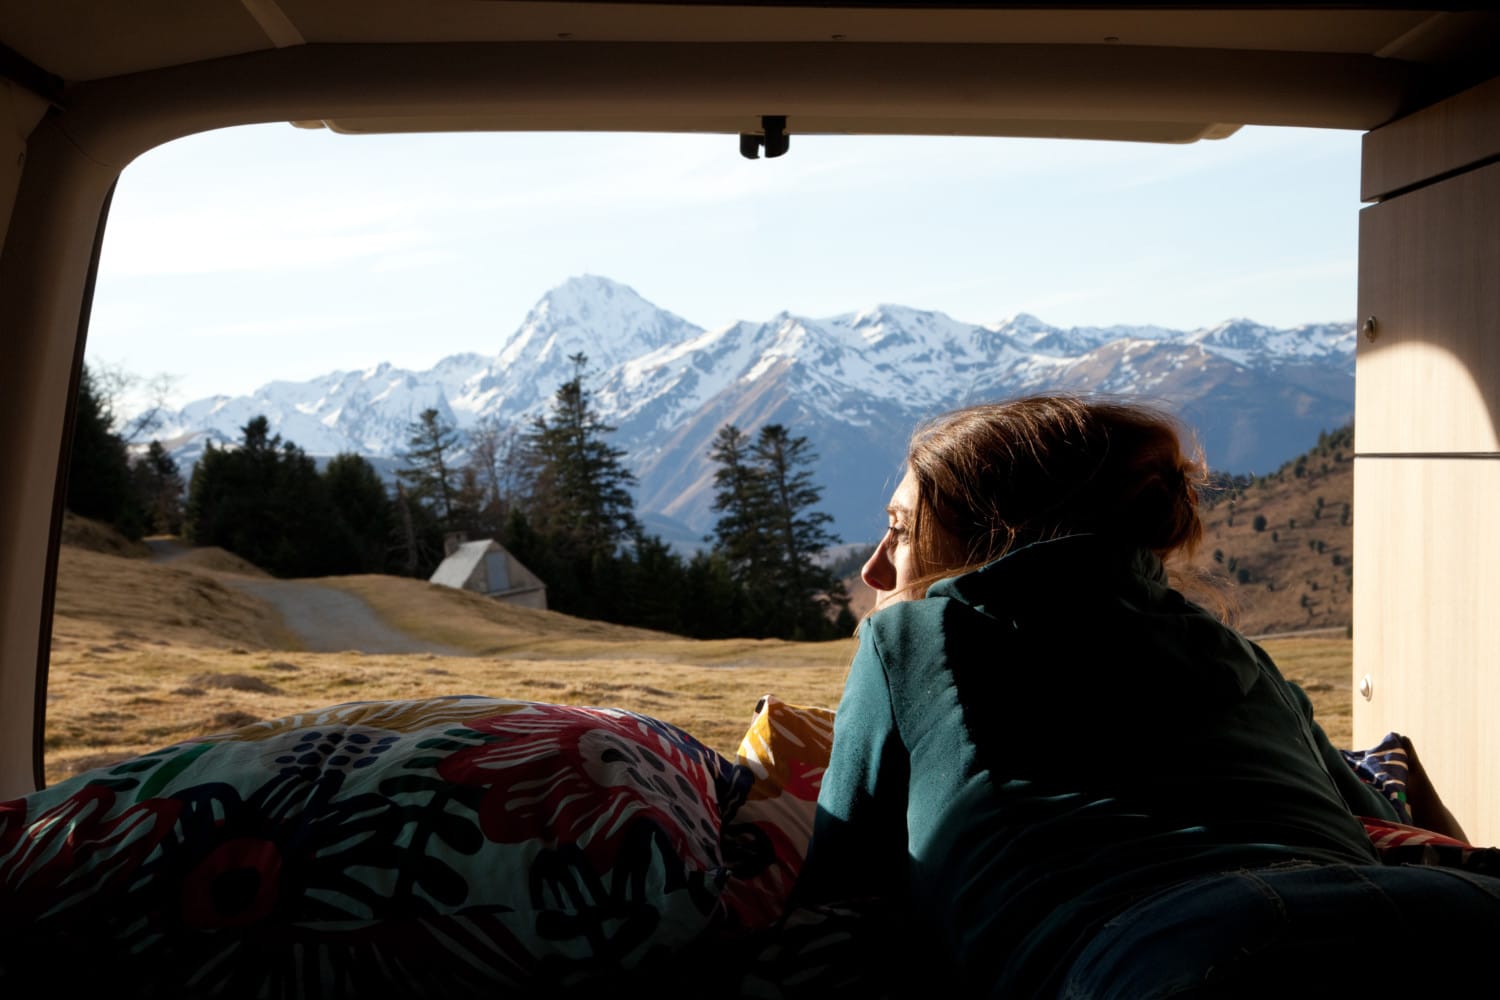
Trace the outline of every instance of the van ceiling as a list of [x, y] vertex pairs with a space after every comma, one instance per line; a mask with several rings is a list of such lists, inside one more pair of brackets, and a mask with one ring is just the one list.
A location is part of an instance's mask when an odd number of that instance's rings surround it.
[[137, 0], [103, 3], [92, 0], [8, 0], [0, 6], [0, 39], [25, 58], [72, 83], [289, 45], [506, 41], [819, 42], [823, 41], [1155, 46], [1383, 55], [1402, 59], [1400, 47], [1441, 13], [1405, 10], [1280, 10], [1044, 9], [989, 6], [915, 10], [894, 7], [524, 2], [517, 0]]
[[[746, 3], [587, 3], [474, 0], [0, 0], [0, 75], [63, 106], [78, 86], [191, 64], [300, 49], [309, 57], [288, 64], [304, 71], [326, 49], [332, 74], [348, 64], [353, 46], [399, 70], [403, 61], [392, 49], [470, 48], [531, 72], [496, 77], [511, 96], [518, 79], [584, 87], [607, 102], [598, 108], [479, 106], [321, 115], [309, 122], [348, 132], [500, 128], [591, 128], [738, 132], [764, 114], [788, 114], [790, 132], [865, 132], [1024, 135], [1181, 141], [1226, 135], [1245, 123], [1368, 129], [1494, 73], [1500, 18], [1479, 9], [1430, 10], [1332, 4], [1287, 9], [1160, 3], [1134, 8], [1098, 4], [1067, 9], [1044, 4]], [[651, 85], [683, 94], [708, 83], [705, 100], [663, 102]], [[609, 106], [610, 88], [645, 90], [633, 111], [629, 94]], [[849, 94], [851, 73], [874, 91]]]

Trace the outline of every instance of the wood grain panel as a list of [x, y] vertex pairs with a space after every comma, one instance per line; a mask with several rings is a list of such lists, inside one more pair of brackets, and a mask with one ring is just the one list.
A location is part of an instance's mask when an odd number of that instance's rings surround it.
[[1500, 285], [1500, 164], [1489, 165], [1365, 209], [1360, 216], [1358, 321], [1375, 318], [1375, 340], [1360, 336], [1356, 356], [1356, 448], [1361, 452], [1500, 451]]
[[1363, 139], [1361, 195], [1363, 201], [1375, 201], [1389, 197], [1392, 193], [1500, 156], [1500, 76], [1435, 105], [1367, 133]]
[[[1388, 731], [1410, 735], [1441, 794], [1474, 843], [1500, 844], [1500, 519], [1495, 514], [1500, 491], [1500, 460], [1357, 458], [1355, 467], [1354, 546], [1357, 583], [1354, 593], [1354, 742], [1356, 747], [1372, 746]], [[1373, 696], [1367, 701], [1357, 690], [1362, 676], [1370, 677]]]

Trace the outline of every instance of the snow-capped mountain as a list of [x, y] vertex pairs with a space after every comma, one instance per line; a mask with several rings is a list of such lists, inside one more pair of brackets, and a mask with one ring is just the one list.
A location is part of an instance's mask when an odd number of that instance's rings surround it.
[[1135, 394], [1169, 405], [1195, 427], [1212, 467], [1231, 472], [1268, 471], [1353, 415], [1354, 324], [1314, 324], [1275, 330], [1240, 318], [1194, 332], [1135, 326], [1058, 329], [1024, 313], [990, 325], [961, 321], [936, 311], [889, 304], [821, 319], [779, 314], [764, 322], [741, 322], [707, 331], [642, 299], [633, 289], [601, 277], [583, 275], [547, 292], [494, 355], [468, 353], [444, 358], [426, 372], [407, 371], [383, 364], [364, 370], [335, 372], [307, 382], [271, 382], [250, 396], [205, 398], [169, 415], [160, 435], [184, 466], [195, 460], [206, 441], [232, 445], [250, 418], [264, 413], [275, 432], [317, 457], [352, 451], [374, 459], [395, 459], [406, 447], [410, 425], [429, 407], [463, 431], [486, 419], [521, 425], [547, 411], [556, 387], [574, 375], [573, 354], [586, 354], [593, 400], [638, 478], [637, 509], [656, 525], [682, 524], [686, 538], [711, 528], [712, 466], [707, 456], [714, 433], [728, 421], [749, 432], [775, 421], [808, 438], [820, 458], [814, 474], [824, 489], [824, 506], [847, 541], [872, 539], [881, 531], [883, 505], [899, 471], [905, 441], [916, 421], [957, 405], [1030, 391], [1061, 388]]

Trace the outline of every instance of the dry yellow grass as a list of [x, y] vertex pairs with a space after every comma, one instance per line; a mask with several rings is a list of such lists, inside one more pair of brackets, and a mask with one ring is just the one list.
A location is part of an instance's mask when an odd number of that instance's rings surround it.
[[53, 656], [76, 645], [122, 642], [152, 645], [183, 644], [216, 648], [238, 646], [265, 648], [295, 647], [295, 639], [285, 631], [275, 610], [226, 586], [211, 573], [188, 566], [152, 563], [141, 559], [120, 557], [66, 545], [60, 548], [53, 634]]
[[147, 558], [150, 554], [150, 549], [143, 541], [130, 541], [111, 527], [100, 522], [78, 516], [65, 510], [61, 536], [62, 545], [131, 558]]
[[199, 567], [223, 563], [213, 556], [156, 564], [65, 547], [61, 555], [47, 701], [46, 772], [48, 781], [186, 738], [344, 701], [470, 694], [633, 709], [680, 726], [722, 752], [732, 754], [761, 694], [774, 693], [793, 704], [835, 704], [854, 641], [806, 644], [759, 640], [697, 641], [513, 607], [417, 581], [380, 577], [337, 578], [321, 581], [356, 592], [414, 634], [480, 653], [467, 657], [300, 653], [270, 608], [223, 585], [216, 571]]
[[217, 547], [206, 547], [202, 548], [187, 548], [170, 563], [177, 568], [192, 568], [210, 570], [241, 576], [260, 578], [271, 578], [269, 574], [242, 558]]
[[121, 641], [119, 648], [54, 654], [48, 698], [46, 771], [50, 782], [83, 769], [197, 735], [345, 701], [473, 694], [572, 704], [621, 707], [649, 714], [684, 728], [723, 753], [732, 755], [762, 693], [774, 693], [792, 703], [826, 706], [836, 703], [845, 663], [789, 666], [783, 664], [726, 668], [662, 662], [623, 646], [613, 657], [594, 656], [586, 660], [486, 657], [388, 656], [233, 651], [176, 645], [143, 649]]
[[721, 667], [763, 666], [847, 663], [852, 651], [852, 639], [817, 644], [755, 639], [695, 640], [655, 631], [583, 619], [550, 611], [541, 611], [509, 605], [475, 594], [414, 580], [384, 576], [327, 577], [318, 581], [357, 594], [375, 609], [385, 621], [417, 637], [484, 655], [504, 655], [517, 658], [563, 659], [614, 658], [627, 643], [637, 657], [655, 661]]
[[[225, 586], [216, 572], [186, 563], [156, 564], [65, 547], [61, 556], [47, 702], [46, 769], [48, 781], [190, 737], [346, 701], [469, 694], [631, 709], [680, 726], [720, 752], [732, 755], [761, 695], [771, 693], [794, 704], [835, 706], [855, 640], [810, 644], [760, 640], [698, 641], [502, 605], [487, 599], [414, 581], [382, 577], [353, 577], [324, 580], [362, 596], [392, 623], [425, 638], [475, 652], [472, 656], [323, 654], [301, 653], [268, 607]], [[1331, 740], [1347, 746], [1351, 674], [1349, 641], [1340, 639], [1290, 639], [1265, 643], [1289, 676], [1307, 687]]]

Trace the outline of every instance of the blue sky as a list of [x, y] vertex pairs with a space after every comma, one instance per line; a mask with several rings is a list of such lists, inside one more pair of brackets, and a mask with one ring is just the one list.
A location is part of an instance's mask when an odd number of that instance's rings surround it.
[[123, 173], [108, 222], [87, 356], [143, 376], [173, 375], [176, 403], [385, 361], [420, 370], [458, 351], [495, 353], [541, 295], [570, 276], [589, 272], [621, 281], [658, 305], [706, 328], [788, 312], [818, 317], [888, 303], [940, 310], [966, 322], [989, 323], [1026, 311], [1053, 325], [1152, 324], [1189, 330], [1239, 316], [1276, 326], [1354, 319], [1360, 133], [1249, 127], [1224, 140], [1174, 145], [1015, 139], [794, 136], [789, 154], [774, 160], [744, 160], [733, 136], [527, 133], [347, 136], [277, 124], [218, 131], [179, 140], [143, 155]]

